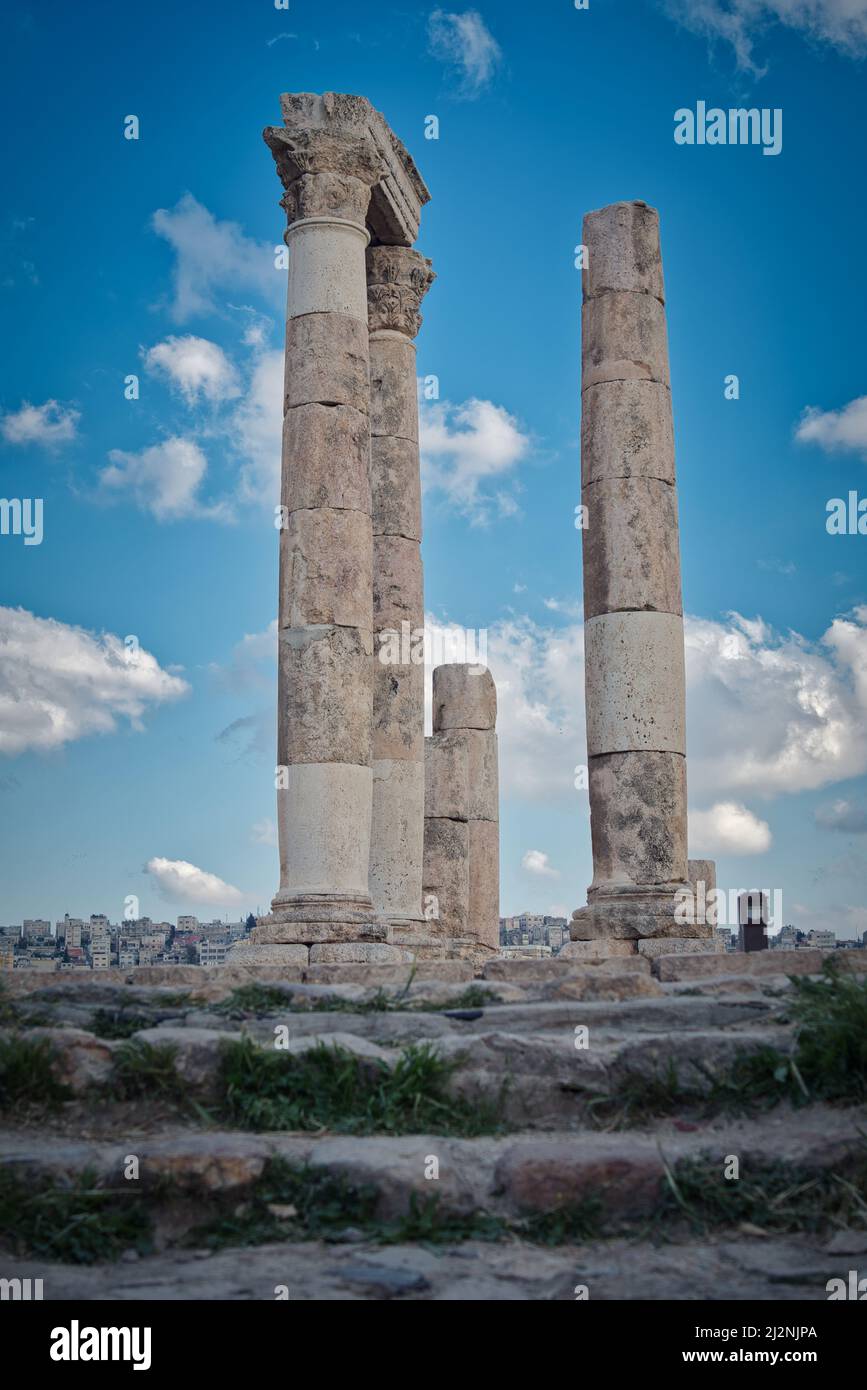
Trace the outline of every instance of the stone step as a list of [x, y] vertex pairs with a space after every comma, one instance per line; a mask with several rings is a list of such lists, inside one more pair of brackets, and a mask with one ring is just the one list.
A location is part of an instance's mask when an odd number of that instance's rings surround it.
[[372, 1245], [365, 1243], [287, 1242], [220, 1251], [169, 1252], [112, 1266], [65, 1265], [17, 1258], [8, 1275], [24, 1279], [42, 1279], [45, 1300], [86, 1301], [237, 1301], [287, 1299], [294, 1301], [574, 1301], [579, 1295], [595, 1301], [669, 1300], [712, 1301], [724, 1298], [751, 1304], [828, 1300], [828, 1280], [847, 1277], [849, 1268], [867, 1269], [867, 1238], [850, 1240], [851, 1251], [840, 1253], [826, 1237], [762, 1237], [732, 1234], [659, 1243], [621, 1239], [548, 1249], [518, 1240], [495, 1243], [468, 1241], [456, 1246]]
[[[0, 1135], [0, 1165], [6, 1170], [67, 1184], [72, 1176], [90, 1171], [96, 1184], [170, 1213], [162, 1227], [164, 1240], [175, 1240], [212, 1214], [215, 1199], [241, 1200], [263, 1173], [267, 1160], [276, 1158], [337, 1174], [376, 1191], [376, 1217], [386, 1221], [406, 1215], [411, 1201], [437, 1197], [441, 1214], [467, 1215], [482, 1211], [505, 1218], [519, 1218], [533, 1212], [548, 1213], [593, 1199], [601, 1203], [604, 1222], [639, 1223], [653, 1214], [670, 1171], [683, 1161], [701, 1159], [709, 1163], [709, 1181], [730, 1182], [724, 1170], [733, 1155], [739, 1162], [739, 1178], [773, 1165], [778, 1173], [790, 1167], [803, 1177], [845, 1171], [862, 1153], [866, 1107], [843, 1109], [812, 1105], [796, 1112], [784, 1107], [755, 1119], [719, 1119], [684, 1130], [674, 1121], [662, 1121], [646, 1132], [523, 1134], [473, 1139], [444, 1138], [436, 1135], [390, 1136], [316, 1136], [176, 1128], [156, 1136], [138, 1135], [108, 1142], [51, 1140], [25, 1133]], [[138, 1178], [126, 1179], [132, 1157], [138, 1161]], [[432, 1160], [436, 1160], [438, 1177], [430, 1178]]]

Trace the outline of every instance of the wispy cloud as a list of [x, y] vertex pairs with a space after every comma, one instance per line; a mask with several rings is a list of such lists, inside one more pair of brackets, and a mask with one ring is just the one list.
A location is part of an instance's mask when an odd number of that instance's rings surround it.
[[274, 246], [254, 241], [235, 223], [218, 219], [191, 194], [185, 193], [173, 209], [161, 209], [153, 214], [153, 229], [170, 244], [175, 254], [173, 273], [173, 294], [169, 307], [172, 316], [178, 324], [197, 316], [225, 313], [225, 303], [219, 292], [237, 294], [239, 290], [250, 290], [270, 303], [281, 304], [286, 292], [285, 273], [275, 269]]
[[506, 409], [491, 402], [473, 398], [460, 405], [443, 402], [434, 404], [422, 402], [420, 412], [420, 444], [423, 481], [428, 492], [440, 491], [452, 506], [476, 525], [487, 525], [495, 518], [514, 514], [518, 506], [513, 493], [503, 486], [517, 465], [529, 452], [531, 441], [518, 422]]
[[816, 809], [814, 816], [816, 824], [824, 828], [848, 834], [867, 834], [867, 807], [857, 804], [845, 799], [839, 799], [831, 803], [820, 806]]
[[0, 420], [0, 431], [7, 443], [15, 445], [40, 445], [51, 449], [75, 439], [80, 412], [72, 407], [64, 406], [54, 399], [49, 399], [40, 406], [24, 401], [18, 410], [5, 413]]
[[850, 452], [859, 453], [867, 457], [867, 395], [853, 400], [839, 410], [823, 411], [816, 407], [807, 407], [795, 430], [795, 438], [798, 443], [815, 445], [827, 452]]
[[667, 12], [686, 28], [711, 40], [723, 41], [731, 46], [739, 69], [760, 77], [766, 70], [754, 57], [756, 40], [776, 23], [800, 32], [806, 37], [826, 43], [846, 56], [857, 59], [867, 54], [867, 0], [661, 0]]
[[490, 85], [502, 60], [501, 50], [477, 9], [455, 14], [438, 9], [431, 13], [428, 22], [428, 35], [429, 49], [433, 56], [446, 64], [457, 77], [456, 95], [466, 99], [476, 98]]

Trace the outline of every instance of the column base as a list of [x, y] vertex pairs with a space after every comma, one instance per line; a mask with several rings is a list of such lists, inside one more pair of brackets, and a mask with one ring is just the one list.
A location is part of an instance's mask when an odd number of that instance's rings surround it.
[[677, 913], [678, 894], [691, 892], [689, 883], [673, 882], [660, 885], [617, 885], [610, 887], [588, 889], [588, 905], [577, 909], [572, 914], [570, 933], [572, 941], [592, 941], [611, 940], [638, 941], [645, 938], [681, 938], [713, 940], [713, 927], [703, 922], [679, 921], [684, 912]]

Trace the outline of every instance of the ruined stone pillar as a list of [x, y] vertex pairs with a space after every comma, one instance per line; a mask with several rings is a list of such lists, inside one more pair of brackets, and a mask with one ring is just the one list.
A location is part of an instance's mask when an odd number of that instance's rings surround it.
[[433, 672], [433, 735], [426, 740], [426, 770], [424, 891], [438, 902], [437, 931], [445, 938], [449, 955], [468, 958], [479, 964], [499, 950], [499, 844], [498, 755], [496, 726], [496, 689], [489, 670], [458, 663], [439, 666]]
[[687, 887], [687, 844], [684, 651], [676, 484], [663, 280], [657, 212], [642, 202], [614, 204], [585, 217], [583, 237], [589, 259], [584, 274], [582, 377], [582, 504], [588, 509], [583, 541], [586, 705], [593, 872], [587, 907], [573, 913], [572, 939], [709, 936], [710, 930], [704, 923], [685, 929], [674, 918], [676, 891]]
[[373, 675], [373, 794], [370, 860], [370, 889], [376, 913], [393, 927], [395, 945], [413, 946], [428, 937], [421, 901], [424, 830], [424, 610], [421, 546], [421, 504], [415, 340], [421, 324], [420, 303], [434, 278], [429, 260], [407, 247], [378, 245], [367, 250], [367, 272], [371, 381], [371, 481], [372, 485], [374, 654]]
[[289, 253], [280, 543], [278, 694], [278, 818], [281, 882], [270, 913], [251, 933], [252, 949], [267, 949], [269, 959], [297, 960], [301, 951], [312, 962], [396, 961], [405, 956], [390, 944], [391, 928], [374, 913], [368, 885], [372, 803], [373, 647], [373, 542], [370, 473], [370, 395], [366, 250], [371, 239], [407, 241], [417, 235], [419, 209], [429, 196], [407, 152], [365, 98], [330, 93], [281, 96], [284, 124], [264, 131], [283, 185]]

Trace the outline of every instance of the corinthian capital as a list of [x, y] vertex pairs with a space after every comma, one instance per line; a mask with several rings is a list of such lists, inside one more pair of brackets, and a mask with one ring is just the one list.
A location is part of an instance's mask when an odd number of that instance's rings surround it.
[[407, 247], [382, 245], [367, 248], [368, 309], [370, 330], [393, 329], [414, 339], [421, 326], [420, 304], [435, 278], [431, 262], [419, 253]]

